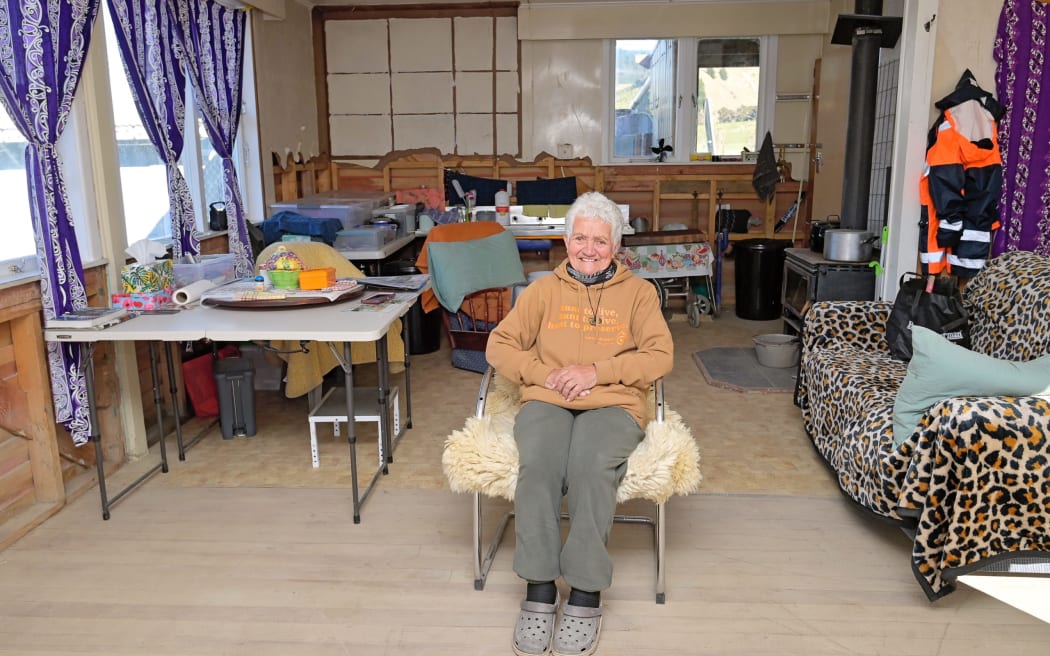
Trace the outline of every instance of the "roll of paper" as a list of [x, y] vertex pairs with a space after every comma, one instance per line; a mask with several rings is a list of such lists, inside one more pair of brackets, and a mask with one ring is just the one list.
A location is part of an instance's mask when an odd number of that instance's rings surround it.
[[184, 305], [198, 301], [203, 293], [216, 286], [211, 280], [203, 279], [190, 284], [175, 291], [172, 297], [175, 304], [180, 305]]

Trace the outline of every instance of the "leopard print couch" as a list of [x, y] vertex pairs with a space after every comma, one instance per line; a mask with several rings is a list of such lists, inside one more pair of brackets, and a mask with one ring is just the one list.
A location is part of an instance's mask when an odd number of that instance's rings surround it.
[[[836, 475], [842, 492], [857, 505], [881, 518], [901, 525], [913, 537], [912, 569], [931, 602], [955, 590], [955, 578], [1000, 560], [1027, 557], [1050, 558], [1050, 406], [1046, 397], [960, 397], [939, 401], [928, 410], [911, 436], [895, 448], [893, 438], [893, 405], [908, 364], [891, 357], [884, 335], [892, 304], [879, 301], [816, 302], [805, 319], [797, 397], [805, 427], [816, 449]], [[970, 313], [972, 350], [1000, 359], [1025, 362], [1050, 354], [1050, 258], [1027, 252], [1011, 252], [991, 260], [963, 291], [963, 301]]]

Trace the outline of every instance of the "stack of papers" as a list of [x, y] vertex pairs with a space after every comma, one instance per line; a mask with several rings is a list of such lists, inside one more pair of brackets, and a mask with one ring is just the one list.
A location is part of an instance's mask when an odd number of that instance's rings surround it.
[[411, 275], [389, 276], [372, 276], [357, 280], [362, 283], [367, 287], [377, 289], [383, 289], [399, 291], [417, 291], [423, 288], [429, 281], [429, 274], [409, 274]]

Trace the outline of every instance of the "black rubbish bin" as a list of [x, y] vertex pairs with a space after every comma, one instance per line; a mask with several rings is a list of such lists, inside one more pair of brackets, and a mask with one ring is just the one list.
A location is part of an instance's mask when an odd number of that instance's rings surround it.
[[750, 239], [735, 242], [734, 254], [736, 304], [735, 312], [738, 317], [753, 320], [770, 320], [780, 318], [782, 310], [782, 287], [785, 253], [791, 242], [785, 240], [763, 239]]
[[[409, 312], [410, 325], [409, 342], [406, 346], [410, 355], [417, 355], [435, 352], [440, 348], [442, 327], [441, 311], [437, 310], [427, 313], [423, 311], [421, 301], [417, 300]], [[407, 260], [384, 262], [380, 267], [381, 275], [411, 275], [421, 273], [414, 263]]]
[[254, 394], [254, 367], [252, 361], [245, 358], [233, 357], [214, 360], [213, 371], [215, 377], [220, 411], [220, 423], [223, 439], [229, 440], [236, 436], [254, 436], [256, 432], [256, 424]]

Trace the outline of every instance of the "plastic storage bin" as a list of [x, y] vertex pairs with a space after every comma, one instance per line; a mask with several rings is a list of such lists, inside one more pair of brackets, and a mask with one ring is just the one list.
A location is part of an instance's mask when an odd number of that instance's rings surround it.
[[358, 201], [325, 200], [315, 201], [310, 201], [306, 199], [301, 199], [294, 201], [271, 204], [271, 214], [288, 211], [312, 218], [321, 219], [338, 219], [342, 224], [344, 229], [349, 229], [366, 223], [372, 218], [373, 201], [364, 200]]
[[397, 235], [396, 226], [384, 225], [373, 226], [369, 225], [337, 232], [334, 248], [341, 251], [352, 250], [376, 250], [381, 248], [386, 244], [395, 239]]
[[234, 278], [235, 255], [231, 254], [202, 255], [198, 263], [177, 263], [173, 264], [175, 288], [183, 287], [199, 280], [206, 279], [221, 284]]
[[401, 204], [388, 207], [381, 207], [372, 211], [373, 218], [378, 218], [382, 217], [391, 219], [395, 221], [397, 225], [399, 235], [403, 235], [414, 233], [416, 228], [415, 223], [415, 206], [406, 204]]
[[236, 436], [252, 436], [256, 434], [256, 425], [254, 395], [254, 367], [250, 360], [237, 357], [216, 360], [213, 365], [213, 373], [215, 377], [218, 395], [220, 424], [224, 441], [232, 439]]
[[255, 390], [270, 391], [277, 391], [281, 389], [284, 376], [284, 363], [279, 356], [266, 350], [257, 344], [239, 344], [241, 357], [251, 362], [253, 368], [254, 378], [253, 382]]
[[341, 221], [345, 230], [365, 224], [371, 219], [373, 210], [393, 204], [394, 194], [389, 192], [335, 191], [329, 191], [271, 205], [271, 215], [283, 211], [289, 211], [313, 218], [335, 218]]

